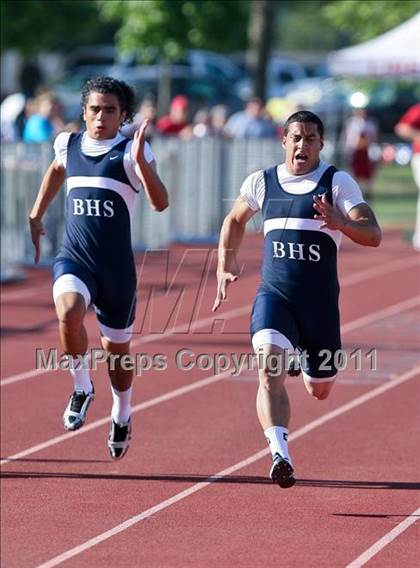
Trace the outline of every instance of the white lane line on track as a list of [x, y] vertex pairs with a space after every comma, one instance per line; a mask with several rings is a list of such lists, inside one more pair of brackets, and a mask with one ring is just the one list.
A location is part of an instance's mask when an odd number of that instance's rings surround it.
[[389, 264], [385, 263], [378, 266], [372, 267], [340, 278], [341, 284], [350, 285], [361, 282], [366, 279], [384, 275], [394, 271], [418, 265], [420, 268], [420, 255], [415, 255], [410, 257], [397, 260]]
[[[32, 294], [35, 296], [39, 296], [40, 292], [51, 290], [51, 284], [42, 284], [39, 286], [33, 286], [25, 289], [12, 292], [6, 291], [4, 290], [4, 286], [1, 287], [1, 300], [4, 302], [14, 301], [24, 299], [29, 299]], [[52, 295], [50, 293], [51, 299], [52, 303]]]
[[[254, 463], [269, 454], [270, 449], [266, 448], [255, 453], [244, 460], [211, 476], [205, 481], [197, 483], [185, 490], [132, 517], [108, 530], [65, 552], [38, 566], [37, 568], [52, 568], [74, 557], [129, 528], [143, 520], [148, 518], [207, 487], [219, 479], [227, 476]], [[420, 365], [400, 376], [366, 393], [305, 425], [289, 435], [289, 442], [294, 441], [337, 417], [342, 415], [393, 388], [411, 379], [420, 373]]]
[[[111, 417], [107, 416], [91, 423], [83, 426], [83, 428], [73, 432], [68, 432], [50, 439], [42, 443], [38, 444], [11, 456], [0, 461], [0, 465], [3, 465], [45, 449], [83, 434], [109, 423]], [[144, 402], [138, 404], [132, 407], [132, 415], [136, 412], [150, 408], [159, 404], [178, 397], [188, 393], [219, 381], [229, 375], [231, 371], [227, 371], [219, 375], [214, 375], [171, 391]]]
[[[342, 287], [358, 283], [366, 279], [408, 267], [419, 263], [419, 257], [416, 255], [405, 259], [401, 259], [389, 264], [360, 271], [348, 276], [343, 276], [340, 280]], [[32, 369], [25, 372], [15, 374], [0, 381], [0, 388], [40, 375], [52, 372], [50, 369]], [[132, 346], [140, 344], [146, 344], [155, 341], [159, 341], [170, 335], [182, 332], [187, 324], [183, 324], [175, 327], [161, 334], [151, 334], [132, 340]], [[224, 313], [220, 313], [220, 319], [232, 317], [238, 317], [245, 314], [250, 311], [252, 305], [247, 305]], [[193, 323], [194, 329], [199, 329], [215, 321], [218, 316], [213, 316]]]
[[[214, 316], [198, 320], [192, 323], [190, 327], [194, 330], [202, 328], [219, 320], [238, 317], [249, 313], [250, 306], [248, 305], [233, 309], [224, 313], [220, 313], [220, 317]], [[171, 328], [163, 333], [154, 333], [139, 337], [139, 338], [132, 340], [131, 345], [133, 347], [139, 344], [143, 345], [148, 343], [161, 341], [167, 337], [175, 334], [184, 332], [188, 327], [188, 322], [187, 322]], [[55, 372], [50, 369], [33, 369], [28, 371], [11, 376], [2, 380], [0, 386], [2, 387], [25, 380], [37, 375]]]
[[360, 568], [366, 564], [370, 559], [378, 553], [412, 525], [419, 520], [420, 514], [420, 508], [419, 508], [410, 515], [390, 531], [377, 541], [357, 558], [345, 567], [348, 568]]
[[402, 302], [389, 306], [377, 312], [372, 313], [342, 325], [341, 328], [341, 333], [349, 332], [379, 320], [401, 313], [419, 305], [420, 305], [420, 295], [417, 295]]
[[[406, 310], [416, 306], [420, 304], [420, 296], [416, 296], [400, 303], [387, 307], [380, 311], [384, 314], [379, 317], [384, 318]], [[146, 344], [155, 341], [159, 341], [169, 336], [180, 332], [185, 329], [186, 323], [173, 328], [169, 331], [159, 334], [150, 334], [138, 339], [132, 340], [132, 346], [140, 344]], [[39, 375], [54, 372], [49, 369], [34, 369], [26, 372], [11, 376], [1, 381], [0, 386], [3, 387]], [[380, 312], [373, 313], [343, 325], [340, 332], [344, 333], [353, 329], [360, 327], [360, 322], [364, 322], [363, 325], [370, 323], [370, 319], [373, 315], [375, 320], [378, 317]], [[246, 305], [224, 313], [223, 316], [227, 319], [242, 316], [249, 312], [250, 306]], [[200, 320], [194, 323], [194, 329], [198, 329], [214, 322], [216, 318], [212, 317], [214, 316]]]
[[[86, 433], [109, 422], [109, 417], [104, 417], [84, 426], [80, 430], [73, 432], [68, 432], [50, 439], [6, 458], [0, 461], [0, 466], [17, 459], [22, 458], [82, 434]], [[420, 295], [410, 299], [388, 307], [343, 325], [340, 332], [344, 334], [393, 314], [409, 309], [415, 305], [420, 304]], [[159, 403], [167, 401], [192, 391], [206, 386], [215, 383], [229, 375], [230, 371], [219, 375], [214, 375], [169, 392], [139, 404], [133, 406], [132, 413], [154, 406]], [[207, 322], [214, 319], [208, 318]], [[243, 310], [241, 308], [232, 311]]]

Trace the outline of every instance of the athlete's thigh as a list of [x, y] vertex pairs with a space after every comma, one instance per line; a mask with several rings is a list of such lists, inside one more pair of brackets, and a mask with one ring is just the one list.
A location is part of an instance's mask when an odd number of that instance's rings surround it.
[[254, 302], [251, 317], [250, 329], [254, 348], [255, 350], [257, 344], [272, 343], [279, 347], [293, 351], [299, 342], [299, 329], [292, 309], [282, 297], [260, 288], [257, 293]]
[[136, 306], [136, 282], [135, 273], [122, 271], [120, 274], [106, 275], [101, 275], [99, 281], [98, 294], [94, 305], [99, 325], [101, 336], [111, 343], [122, 344], [131, 340], [135, 316]]
[[95, 279], [88, 269], [77, 263], [69, 259], [63, 258], [58, 258], [54, 263], [52, 271], [53, 273], [53, 295], [54, 301], [58, 315], [71, 309], [82, 301], [86, 310], [95, 299], [97, 291], [97, 287]]
[[337, 354], [341, 349], [340, 322], [338, 306], [334, 305], [320, 306], [320, 310], [308, 310], [300, 323], [301, 335], [300, 347], [302, 351], [302, 369], [304, 372], [305, 381], [311, 379], [315, 383], [327, 382], [337, 375]]

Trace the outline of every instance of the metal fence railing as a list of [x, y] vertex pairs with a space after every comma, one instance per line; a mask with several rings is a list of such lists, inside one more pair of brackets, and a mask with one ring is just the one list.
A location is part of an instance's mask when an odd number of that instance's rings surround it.
[[[241, 183], [247, 174], [283, 161], [283, 148], [278, 140], [267, 139], [230, 141], [215, 137], [184, 141], [174, 138], [153, 140], [153, 147], [159, 173], [168, 189], [170, 197], [170, 207], [163, 213], [152, 212], [143, 194], [134, 216], [132, 231], [134, 249], [163, 247], [176, 240], [195, 241], [215, 238], [220, 228], [223, 219], [238, 194]], [[20, 265], [33, 262], [33, 249], [29, 233], [27, 218], [39, 188], [42, 177], [53, 157], [51, 144], [18, 144], [3, 144], [1, 156], [1, 275], [3, 280], [16, 273]], [[43, 241], [42, 256], [43, 262], [50, 263], [58, 250], [64, 223], [64, 191], [61, 191], [46, 214], [45, 223], [47, 234]]]

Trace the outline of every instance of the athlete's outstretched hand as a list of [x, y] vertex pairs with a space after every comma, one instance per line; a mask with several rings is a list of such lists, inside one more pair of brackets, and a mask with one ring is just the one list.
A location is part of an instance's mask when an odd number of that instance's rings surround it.
[[322, 221], [320, 228], [326, 228], [332, 230], [343, 230], [347, 220], [346, 217], [337, 207], [333, 206], [329, 203], [325, 194], [321, 197], [315, 196], [313, 198], [314, 202], [313, 206], [317, 213], [314, 216], [315, 219]]
[[145, 137], [145, 132], [147, 128], [149, 123], [149, 119], [145, 119], [142, 123], [139, 128], [135, 133], [133, 139], [132, 152], [132, 156], [139, 165], [145, 161], [144, 155]]
[[31, 233], [31, 238], [35, 248], [35, 254], [34, 261], [36, 265], [39, 262], [41, 250], [40, 245], [41, 236], [45, 234], [45, 230], [42, 221], [35, 218], [29, 218], [30, 229]]
[[238, 276], [230, 272], [224, 271], [217, 272], [217, 291], [215, 300], [212, 309], [213, 313], [218, 309], [222, 301], [226, 299], [227, 295], [227, 287], [231, 282], [235, 282], [238, 278]]

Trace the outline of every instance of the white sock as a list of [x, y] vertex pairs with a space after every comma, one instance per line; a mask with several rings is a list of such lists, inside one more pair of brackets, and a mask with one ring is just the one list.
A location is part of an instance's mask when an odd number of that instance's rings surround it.
[[284, 458], [288, 460], [291, 465], [292, 463], [288, 449], [288, 445], [287, 441], [288, 437], [288, 429], [283, 427], [277, 426], [272, 426], [264, 431], [265, 436], [267, 440], [273, 457], [277, 453], [281, 455]]
[[70, 368], [70, 373], [72, 378], [75, 391], [82, 391], [86, 394], [92, 392], [92, 384], [89, 371], [88, 358], [87, 352], [83, 358], [83, 364], [79, 364], [75, 358], [74, 363], [74, 368]]
[[111, 414], [112, 418], [114, 422], [120, 424], [124, 424], [128, 422], [130, 418], [131, 414], [131, 407], [132, 387], [124, 391], [119, 391], [115, 389], [111, 386], [112, 395], [113, 399], [113, 404]]

